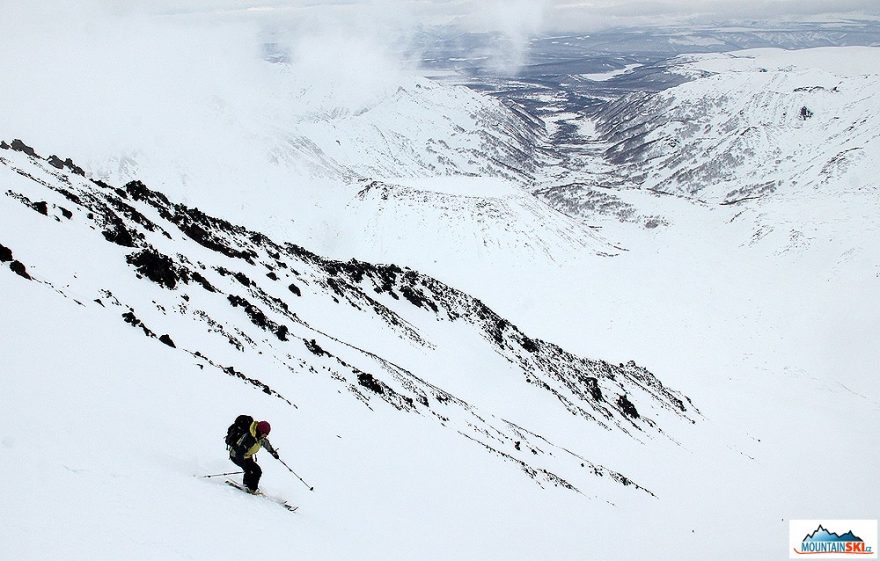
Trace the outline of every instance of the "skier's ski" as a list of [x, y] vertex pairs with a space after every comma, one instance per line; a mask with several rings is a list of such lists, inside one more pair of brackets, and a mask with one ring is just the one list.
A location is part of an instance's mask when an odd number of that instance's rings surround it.
[[[286, 500], [261, 493], [258, 493], [254, 495], [268, 500], [281, 506], [290, 512], [296, 512], [299, 507], [288, 504]], [[226, 479], [225, 483], [232, 487], [244, 492], [250, 493], [248, 489], [240, 484]]]

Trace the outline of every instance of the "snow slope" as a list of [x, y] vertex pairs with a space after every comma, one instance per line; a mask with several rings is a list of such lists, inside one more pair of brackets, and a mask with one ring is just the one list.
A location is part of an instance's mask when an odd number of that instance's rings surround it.
[[[642, 187], [677, 194], [695, 195], [703, 200], [728, 204], [761, 197], [768, 193], [817, 190], [831, 182], [838, 189], [870, 182], [859, 162], [871, 162], [880, 148], [876, 127], [876, 91], [880, 66], [862, 63], [857, 69], [855, 61], [867, 61], [876, 58], [875, 48], [850, 48], [818, 50], [784, 55], [776, 51], [745, 51], [701, 59], [683, 66], [681, 70], [717, 72], [658, 95], [640, 109], [641, 114], [655, 118], [644, 135], [637, 132], [640, 126], [633, 122], [613, 125], [618, 130], [627, 129], [625, 142], [615, 138], [608, 155], [619, 164], [634, 158], [652, 164], [640, 167], [647, 176]], [[601, 128], [608, 132], [612, 125], [608, 123]], [[674, 152], [663, 148], [675, 145]]]
[[[640, 134], [677, 139], [680, 123], [639, 121], [640, 102], [618, 107], [639, 125], [602, 159], [585, 159], [565, 183], [575, 196], [583, 185], [609, 196], [610, 217], [563, 207], [569, 218], [494, 182], [476, 178], [440, 185], [410, 177], [434, 173], [422, 158], [409, 159], [413, 171], [339, 187], [286, 174], [294, 167], [272, 162], [258, 178], [241, 171], [265, 161], [264, 123], [233, 105], [219, 113], [257, 131], [217, 152], [170, 134], [140, 145], [137, 158], [108, 163], [106, 137], [74, 145], [83, 128], [44, 125], [27, 101], [2, 118], [32, 132], [38, 153], [73, 154], [76, 162], [26, 155], [24, 144], [0, 150], [0, 242], [10, 255], [1, 265], [3, 372], [0, 473], [21, 484], [7, 489], [0, 529], [0, 557], [94, 559], [297, 557], [309, 559], [733, 559], [783, 556], [790, 518], [875, 518], [877, 451], [876, 333], [880, 321], [873, 157], [826, 175], [821, 171], [857, 132], [852, 148], [872, 153], [874, 142], [851, 88], [841, 103], [827, 91], [798, 91], [826, 75], [754, 58], [743, 72], [698, 66], [701, 78], [667, 94], [665, 105], [692, 94], [678, 109], [714, 133], [686, 148], [724, 162], [738, 132], [722, 133], [718, 119], [747, 124], [754, 103], [732, 111], [717, 86], [794, 108], [814, 94], [850, 121], [842, 130], [833, 119], [807, 134], [826, 113], [769, 127], [769, 140], [719, 172], [701, 155], [656, 190], [639, 189], [667, 170], [651, 158], [639, 163]], [[263, 458], [264, 488], [303, 507], [294, 515], [195, 475], [231, 470], [219, 441], [226, 424], [242, 411], [270, 419], [281, 455], [317, 490], [311, 494], [281, 466]], [[434, 134], [392, 119], [342, 112], [313, 121], [314, 137], [340, 154], [313, 160], [315, 174], [341, 177], [357, 166], [337, 166], [349, 131], [367, 151], [348, 160], [373, 173], [387, 173], [412, 134], [417, 154]], [[735, 204], [725, 196], [756, 181], [755, 169], [777, 180], [804, 169], [802, 191], [791, 184]], [[317, 240], [316, 248], [401, 266], [326, 259], [284, 240]], [[490, 148], [474, 148], [476, 167], [453, 148], [450, 167], [479, 174]], [[427, 97], [466, 105], [475, 94], [445, 91]], [[250, 541], [232, 529], [244, 519], [263, 532]], [[706, 183], [684, 181], [687, 169], [712, 170]], [[468, 108], [454, 114], [485, 139]], [[376, 145], [383, 130], [402, 130], [399, 141]], [[611, 160], [633, 138], [632, 162]], [[411, 108], [410, 89], [385, 98]], [[869, 89], [876, 83], [850, 75], [841, 82]], [[849, 61], [871, 64], [863, 51], [847, 51]], [[85, 171], [116, 170], [98, 184]], [[316, 150], [281, 147], [298, 160]], [[781, 83], [779, 98], [754, 90]], [[657, 152], [673, 166], [677, 148]], [[593, 139], [602, 152], [610, 147], [606, 136]], [[281, 178], [297, 186], [288, 199]], [[509, 173], [488, 163], [493, 178]], [[815, 141], [827, 128], [839, 134]]]
[[[597, 159], [605, 175], [600, 182], [585, 178], [590, 188], [597, 185], [640, 189], [692, 199], [703, 204], [728, 206], [730, 221], [748, 221], [753, 225], [749, 234], [753, 242], [771, 246], [771, 251], [784, 251], [834, 233], [841, 199], [859, 199], [872, 206], [877, 197], [876, 162], [880, 156], [878, 88], [880, 72], [874, 47], [849, 47], [786, 51], [766, 49], [684, 57], [671, 64], [670, 69], [694, 77], [692, 81], [656, 94], [631, 94], [605, 106], [595, 115], [596, 135], [604, 150]], [[574, 213], [596, 209], [593, 199], [566, 186], [544, 193], [558, 207]], [[777, 232], [761, 242], [773, 229]], [[877, 228], [873, 220], [867, 226]]]
[[152, 18], [124, 11], [109, 16], [97, 6], [81, 11], [61, 9], [45, 14], [37, 7], [22, 6], [2, 23], [4, 53], [0, 60], [0, 74], [7, 85], [0, 93], [0, 106], [13, 109], [0, 113], [0, 128], [50, 153], [71, 155], [90, 176], [118, 186], [138, 179], [177, 200], [218, 215], [233, 216], [268, 234], [307, 242], [315, 251], [347, 259], [353, 255], [342, 215], [363, 180], [449, 176], [506, 178], [513, 183], [529, 183], [540, 162], [548, 158], [543, 124], [515, 106], [465, 88], [428, 80], [369, 34], [348, 34], [326, 29], [304, 29], [294, 34], [274, 33], [251, 22], [209, 13]]
[[[568, 146], [567, 171], [551, 168], [536, 193], [555, 208], [599, 228], [596, 233], [618, 250], [612, 260], [587, 252], [550, 262], [493, 256], [485, 267], [458, 265], [483, 250], [477, 244], [455, 256], [437, 259], [442, 252], [420, 235], [409, 245], [382, 244], [383, 260], [410, 262], [475, 294], [516, 323], [581, 352], [615, 362], [634, 356], [639, 362], [654, 365], [700, 405], [706, 431], [685, 445], [690, 458], [651, 453], [652, 471], [667, 470], [667, 493], [676, 497], [676, 507], [662, 500], [662, 516], [648, 523], [640, 544], [661, 544], [635, 558], [741, 558], [742, 550], [718, 548], [734, 535], [750, 535], [749, 547], [769, 558], [779, 554], [789, 519], [808, 517], [874, 518], [879, 498], [871, 480], [878, 465], [877, 349], [872, 336], [880, 326], [880, 230], [878, 226], [876, 104], [877, 75], [874, 48], [845, 48], [788, 52], [767, 50], [706, 56], [673, 63], [690, 67], [695, 80], [653, 96], [632, 96], [611, 104], [594, 117], [573, 120], [585, 135], [582, 146]], [[693, 540], [650, 539], [656, 528], [694, 528]], [[835, 442], [834, 453], [828, 455], [819, 442]], [[814, 116], [802, 120], [798, 112], [807, 105]], [[623, 521], [611, 534], [618, 536], [630, 525]], [[621, 449], [621, 458], [633, 459], [632, 451]], [[382, 240], [396, 235], [391, 223]], [[684, 542], [686, 550], [667, 548]]]
[[[414, 461], [420, 476], [412, 492], [447, 492], [448, 478], [432, 484], [422, 480], [457, 463], [458, 478], [479, 475], [452, 495], [460, 502], [477, 488], [493, 494], [520, 488], [519, 479], [551, 494], [561, 490], [579, 498], [562, 500], [577, 509], [580, 501], [608, 504], [657, 500], [649, 487], [587, 456], [606, 454], [594, 443], [619, 441], [636, 450], [675, 446], [676, 435], [701, 419], [693, 404], [634, 363], [617, 365], [577, 357], [548, 342], [532, 339], [475, 299], [414, 271], [353, 261], [328, 261], [292, 244], [279, 245], [263, 235], [176, 203], [136, 181], [119, 188], [87, 179], [73, 160], [42, 156], [19, 140], [2, 147], [3, 215], [4, 349], [11, 357], [3, 408], [17, 420], [2, 436], [5, 448], [27, 448], [38, 464], [30, 473], [56, 502], [54, 519], [45, 521], [25, 485], [13, 499], [9, 518], [37, 531], [9, 552], [17, 558], [43, 557], [60, 547], [88, 557], [95, 552], [75, 546], [82, 529], [121, 509], [137, 508], [114, 518], [116, 535], [126, 537], [101, 552], [109, 557], [150, 558], [182, 541], [184, 533], [164, 532], [168, 511], [210, 509], [229, 503], [260, 512], [273, 505], [245, 503], [230, 490], [193, 477], [228, 467], [218, 440], [228, 419], [250, 406], [279, 427], [279, 448], [299, 437], [317, 464], [302, 463], [332, 488], [352, 470], [367, 470], [359, 492], [347, 487], [326, 493], [322, 508], [344, 510], [354, 500], [368, 517], [371, 506], [381, 503], [383, 525], [408, 507], [410, 498], [398, 504], [399, 463]], [[183, 552], [214, 552], [196, 548], [225, 521], [222, 515], [201, 519]], [[366, 547], [356, 538], [328, 557], [381, 557], [383, 551]], [[451, 501], [429, 515], [435, 522], [411, 531], [415, 543], [424, 544], [424, 532], [444, 524]], [[123, 530], [136, 520], [162, 539], [144, 543]], [[79, 524], [60, 528], [57, 523], [78, 510], [90, 494], [98, 503], [79, 513]], [[155, 494], [154, 485], [169, 490], [168, 502], [152, 503], [146, 513], [138, 505]], [[34, 447], [19, 440], [34, 431], [51, 434]], [[14, 477], [20, 468], [8, 454], [2, 471]], [[317, 531], [308, 538], [316, 549], [328, 538]], [[268, 510], [269, 524], [284, 523], [276, 511]], [[289, 485], [278, 490], [291, 495], [303, 490]], [[235, 546], [222, 554], [231, 558], [241, 554]], [[588, 455], [577, 442], [594, 442]], [[37, 543], [48, 533], [59, 541]], [[370, 486], [377, 476], [382, 495]], [[280, 541], [263, 550], [277, 553]], [[450, 546], [467, 547], [472, 537]], [[569, 441], [554, 443], [554, 432]], [[437, 559], [454, 553], [443, 548]], [[499, 504], [494, 495], [485, 508]]]
[[[532, 263], [564, 261], [580, 254], [615, 255], [620, 251], [580, 221], [560, 213], [514, 185], [482, 179], [441, 178], [440, 180], [390, 183], [374, 181], [365, 184], [346, 208], [346, 227], [360, 233], [351, 249], [355, 254], [379, 261], [402, 258], [421, 267], [429, 262], [445, 264], [445, 274], [455, 274], [455, 270], [481, 271], [502, 268], [514, 263]], [[411, 248], [422, 248], [418, 255], [410, 255]], [[437, 189], [438, 185], [453, 185], [454, 189]], [[436, 275], [444, 274], [442, 269], [432, 268]]]
[[[442, 175], [503, 177], [518, 183], [531, 179], [545, 143], [541, 123], [495, 99], [479, 95], [466, 88], [438, 83], [411, 73], [399, 72], [380, 85], [353, 95], [362, 84], [315, 76], [321, 69], [257, 60], [240, 61], [238, 56], [227, 68], [200, 69], [196, 78], [210, 72], [239, 75], [225, 77], [232, 84], [216, 83], [222, 76], [180, 88], [177, 97], [158, 102], [149, 96], [169, 78], [148, 65], [113, 94], [113, 101], [73, 95], [52, 88], [43, 74], [0, 65], [0, 72], [16, 85], [0, 97], [5, 106], [19, 109], [0, 118], [3, 130], [16, 130], [55, 153], [77, 153], [77, 162], [92, 176], [118, 185], [137, 179], [162, 188], [170, 195], [225, 213], [240, 212], [244, 204], [257, 208], [250, 214], [263, 218], [279, 197], [291, 206], [313, 188], [325, 191], [366, 178], [427, 177]], [[98, 126], [114, 132], [83, 141], [67, 131]], [[56, 92], [36, 106], [28, 94], [36, 89]], [[52, 83], [77, 83], [73, 72], [52, 76]], [[120, 71], [114, 67], [107, 71], [111, 76]], [[174, 68], [181, 74], [192, 70]], [[139, 105], [134, 113], [129, 103]]]

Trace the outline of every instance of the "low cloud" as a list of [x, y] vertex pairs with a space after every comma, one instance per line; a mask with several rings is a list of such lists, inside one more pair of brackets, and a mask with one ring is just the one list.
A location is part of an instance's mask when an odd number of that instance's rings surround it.
[[[823, 0], [748, 0], [733, 2], [714, 0], [629, 2], [616, 0], [371, 0], [367, 1], [195, 0], [83, 0], [74, 4], [59, 0], [11, 3], [0, 19], [0, 72], [5, 86], [0, 90], [0, 135], [36, 139], [37, 134], [98, 153], [99, 145], [125, 146], [146, 138], [160, 145], [171, 135], [185, 135], [195, 144], [220, 129], [223, 121], [251, 115], [275, 115], [274, 125], [322, 111], [356, 112], [372, 104], [407, 78], [421, 57], [409, 47], [421, 31], [452, 25], [465, 31], [497, 34], [493, 45], [474, 55], [487, 56], [487, 64], [509, 72], [524, 62], [531, 36], [556, 29], [588, 29], [635, 22], [654, 23], [692, 17], [778, 17], [787, 14], [810, 15], [831, 7]], [[838, 0], [833, 10], [871, 14], [880, 11], [874, 0]], [[267, 42], [290, 64], [284, 68], [265, 62]]]
[[[406, 79], [408, 63], [393, 52], [379, 32], [357, 31], [362, 22], [351, 20], [351, 27], [333, 25], [335, 16], [303, 8], [241, 9], [241, 3], [130, 4], [92, 1], [71, 10], [62, 2], [19, 7], [0, 23], [0, 73], [5, 87], [0, 88], [0, 138], [18, 137], [47, 149], [98, 158], [109, 153], [124, 154], [143, 147], [188, 146], [215, 147], [218, 151], [247, 149], [246, 128], [291, 126], [315, 113], [353, 113], [370, 106]], [[285, 66], [265, 61], [267, 42], [288, 62]], [[267, 18], [267, 12], [278, 12], [276, 18]]]

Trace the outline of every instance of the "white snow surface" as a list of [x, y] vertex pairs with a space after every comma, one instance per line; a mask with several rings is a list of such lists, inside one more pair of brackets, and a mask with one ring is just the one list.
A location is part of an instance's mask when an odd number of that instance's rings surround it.
[[627, 73], [640, 66], [639, 64], [628, 64], [624, 68], [612, 70], [605, 72], [589, 73], [578, 75], [592, 81], [606, 81]]
[[[4, 252], [3, 292], [8, 299], [2, 328], [11, 390], [3, 394], [3, 407], [17, 419], [1, 439], [5, 448], [18, 450], [29, 431], [53, 434], [21, 454], [4, 454], [3, 473], [14, 474], [29, 453], [41, 459], [31, 473], [50, 497], [46, 507], [58, 516], [48, 519], [28, 495], [12, 497], [8, 515], [31, 530], [30, 540], [2, 540], [14, 558], [42, 557], [58, 546], [74, 558], [151, 558], [168, 555], [238, 557], [254, 549], [233, 532], [218, 541], [217, 530], [244, 516], [277, 537], [262, 540], [259, 552], [274, 555], [303, 539], [316, 540], [296, 550], [310, 558], [386, 558], [389, 540], [408, 558], [441, 532], [452, 541], [424, 555], [428, 558], [489, 556], [518, 547], [481, 541], [478, 519], [529, 507], [534, 487], [561, 495], [557, 516], [568, 516], [589, 504], [611, 506], [655, 500], [651, 490], [612, 468], [627, 447], [635, 454], [677, 447], [671, 434], [689, 430], [699, 411], [662, 387], [646, 372], [596, 363], [603, 403], [581, 399], [579, 387], [551, 374], [576, 365], [580, 359], [539, 341], [528, 351], [520, 335], [473, 299], [426, 278], [416, 282], [409, 297], [398, 281], [415, 272], [384, 270], [347, 276], [329, 271], [359, 265], [330, 263], [294, 248], [272, 245], [255, 234], [203, 220], [198, 227], [213, 232], [215, 248], [169, 218], [181, 208], [153, 204], [136, 186], [127, 186], [126, 195], [8, 147], [0, 158], [0, 177], [9, 188], [2, 200]], [[229, 417], [244, 411], [272, 420], [274, 444], [317, 489], [313, 495], [276, 464], [267, 463], [263, 491], [288, 498], [318, 523], [309, 537], [285, 531], [290, 513], [199, 477], [231, 469], [219, 441]], [[126, 261], [141, 254], [148, 247], [205, 280], [162, 287], [143, 278]], [[99, 552], [74, 546], [84, 529], [109, 516], [106, 526], [114, 535]], [[138, 249], [105, 241], [114, 224], [102, 221], [111, 206], [119, 211]], [[244, 312], [253, 302], [264, 319], [285, 326], [284, 336], [261, 327]], [[642, 416], [632, 421], [613, 403], [625, 394]], [[159, 537], [144, 541], [126, 529], [136, 519]], [[458, 516], [466, 497], [486, 496], [483, 507]], [[543, 534], [526, 539], [536, 556], [554, 537]], [[531, 519], [526, 514], [498, 536], [505, 541]], [[464, 493], [435, 511], [428, 501], [451, 493]], [[349, 519], [346, 539], [327, 544], [343, 519]], [[12, 273], [17, 260], [26, 263], [29, 280]], [[55, 525], [77, 511], [80, 524]], [[399, 279], [386, 288], [374, 283], [393, 274]], [[156, 340], [170, 334], [174, 351]], [[419, 295], [438, 309], [410, 302]], [[167, 499], [141, 507], [159, 492]], [[167, 514], [189, 511], [183, 522]], [[21, 338], [38, 338], [26, 351]], [[163, 524], [186, 526], [168, 533]], [[434, 513], [411, 517], [415, 509]]]
[[[444, 424], [379, 403], [364, 404], [328, 377], [289, 371], [275, 355], [213, 347], [214, 355], [269, 384], [293, 402], [291, 406], [127, 326], [95, 299], [110, 285], [137, 304], [144, 323], [163, 321], [164, 289], [135, 283], [121, 248], [92, 241], [101, 235], [77, 223], [40, 215], [8, 195], [0, 196], [0, 238], [43, 284], [21, 278], [0, 263], [2, 373], [0, 471], [5, 481], [0, 559], [401, 559], [771, 559], [785, 556], [789, 519], [877, 518], [880, 455], [877, 333], [880, 329], [880, 207], [876, 48], [790, 52], [763, 50], [701, 58], [685, 64], [700, 78], [658, 95], [657, 106], [673, 107], [688, 120], [645, 126], [662, 151], [630, 166], [647, 172], [645, 181], [618, 195], [641, 212], [668, 217], [669, 226], [649, 230], [600, 215], [568, 217], [519, 190], [524, 175], [487, 164], [486, 153], [515, 144], [516, 131], [502, 129], [487, 146], [480, 119], [517, 123], [502, 105], [473, 93], [407, 77], [371, 101], [368, 110], [334, 112], [321, 96], [300, 121], [252, 114], [224, 101], [201, 106], [213, 128], [118, 139], [106, 121], [83, 134], [83, 120], [41, 121], [45, 92], [31, 102], [12, 78], [4, 92], [0, 134], [73, 159], [114, 186], [139, 177], [148, 187], [325, 255], [408, 265], [473, 295], [529, 334], [587, 357], [645, 365], [665, 384], [690, 397], [701, 412], [693, 424], [657, 417], [667, 433], [633, 438], [574, 423], [529, 388], [505, 382], [504, 359], [443, 322], [423, 330], [442, 351], [429, 355], [374, 320], [305, 299], [303, 318], [421, 370], [432, 383], [473, 400], [488, 420], [518, 416], [554, 441], [633, 479], [657, 496], [589, 479], [583, 494], [536, 482], [455, 432], [470, 430], [464, 415]], [[263, 489], [301, 506], [295, 515], [199, 475], [233, 470], [220, 440], [227, 424], [240, 412], [271, 420], [273, 442], [314, 493], [264, 453]], [[168, 320], [179, 346], [207, 345], [212, 338], [183, 320]], [[733, 153], [730, 169], [683, 181], [671, 161], [694, 169]], [[730, 205], [727, 194], [768, 181], [778, 182], [766, 197]], [[4, 168], [2, 190], [25, 191], [32, 183]], [[369, 360], [340, 344], [338, 354], [364, 367]], [[407, 321], [429, 327], [435, 319], [417, 310]], [[815, 116], [799, 122], [796, 111], [806, 103]], [[221, 313], [220, 325], [235, 325], [237, 315]], [[437, 149], [452, 161], [426, 159]], [[71, 72], [66, 83], [85, 88]]]

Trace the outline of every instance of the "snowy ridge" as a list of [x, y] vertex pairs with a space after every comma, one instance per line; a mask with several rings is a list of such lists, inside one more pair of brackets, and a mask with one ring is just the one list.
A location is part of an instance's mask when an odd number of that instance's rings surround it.
[[[818, 68], [801, 69], [780, 61], [777, 67], [765, 67], [775, 59], [747, 51], [684, 64], [684, 71], [703, 72], [703, 77], [657, 95], [631, 95], [605, 107], [599, 114], [599, 128], [604, 139], [612, 144], [605, 154], [628, 173], [634, 163], [640, 171], [641, 187], [728, 204], [761, 197], [782, 188], [817, 188], [831, 179], [844, 184], [847, 163], [856, 163], [880, 149], [876, 127], [876, 75], [841, 75]], [[846, 49], [837, 49], [835, 57], [848, 57]], [[719, 70], [708, 74], [706, 68]]]
[[618, 190], [638, 189], [662, 195], [672, 195], [703, 205], [727, 207], [726, 220], [748, 223], [742, 243], [756, 243], [783, 224], [784, 230], [764, 241], [773, 252], [808, 246], [810, 239], [841, 232], [830, 209], [840, 205], [841, 197], [862, 199], [872, 205], [878, 190], [873, 163], [880, 159], [880, 117], [878, 68], [867, 61], [876, 60], [876, 47], [851, 47], [788, 51], [761, 49], [731, 53], [679, 57], [670, 63], [667, 70], [688, 76], [691, 81], [658, 93], [632, 93], [605, 104], [590, 117], [587, 143], [565, 148], [581, 156], [577, 182], [562, 184], [557, 180], [536, 192], [556, 208], [575, 216], [607, 215], [652, 227], [669, 222], [665, 217], [647, 213], [651, 205], [634, 208]]
[[[266, 70], [277, 78], [262, 104], [237, 112], [222, 99], [212, 99], [191, 110], [190, 123], [183, 125], [193, 137], [182, 136], [155, 142], [149, 138], [137, 138], [126, 147], [104, 146], [88, 154], [82, 166], [93, 176], [118, 185], [135, 179], [162, 186], [173, 196], [207, 200], [218, 194], [210, 185], [227, 185], [223, 192], [259, 186], [275, 195], [292, 192], [292, 185], [310, 178], [348, 183], [363, 179], [394, 177], [431, 177], [441, 175], [501, 177], [521, 184], [531, 180], [539, 163], [549, 158], [543, 124], [519, 109], [462, 87], [438, 83], [425, 78], [406, 77], [397, 88], [353, 108], [332, 106], [333, 91], [298, 90], [284, 67]], [[284, 104], [271, 96], [283, 97]]]
[[[632, 363], [617, 366], [576, 356], [548, 342], [532, 339], [477, 300], [424, 275], [392, 265], [329, 261], [293, 244], [279, 244], [260, 234], [174, 202], [137, 181], [120, 188], [86, 178], [84, 171], [69, 159], [43, 158], [21, 141], [2, 145], [3, 214], [17, 229], [4, 228], [2, 243], [11, 271], [42, 284], [82, 307], [101, 309], [124, 329], [138, 328], [143, 334], [189, 355], [203, 370], [236, 378], [296, 409], [303, 399], [303, 378], [337, 386], [372, 410], [386, 406], [433, 420], [514, 465], [541, 485], [556, 485], [601, 497], [608, 480], [631, 486], [631, 479], [553, 441], [558, 439], [547, 418], [587, 424], [585, 429], [626, 434], [641, 440], [674, 435], [680, 422], [693, 423], [700, 415], [686, 397], [664, 386], [649, 371]], [[479, 363], [482, 371], [467, 371], [468, 365]], [[42, 240], [38, 246], [26, 242], [28, 238]], [[423, 371], [431, 363], [431, 377]]]
[[465, 88], [440, 84], [426, 79], [419, 79], [413, 84], [402, 86], [375, 105], [354, 114], [315, 117], [296, 127], [302, 134], [289, 142], [294, 152], [308, 160], [310, 155], [315, 164], [310, 168], [320, 175], [324, 168], [349, 170], [349, 177], [366, 178], [411, 176], [416, 177], [443, 175], [473, 175], [501, 177], [522, 182], [532, 178], [545, 143], [542, 124], [521, 111], [512, 110], [497, 100], [476, 94]]
[[[461, 266], [476, 267], [503, 259], [509, 262], [563, 261], [584, 253], [606, 256], [617, 255], [621, 249], [609, 243], [580, 220], [563, 214], [524, 191], [510, 185], [498, 192], [481, 193], [476, 187], [486, 182], [478, 179], [467, 181], [460, 179], [455, 182], [455, 189], [444, 192], [431, 187], [438, 181], [410, 184], [375, 181], [366, 182], [346, 208], [347, 224], [361, 232], [362, 253], [378, 260], [387, 260], [397, 255], [414, 239], [431, 240], [432, 248], [426, 259], [455, 261]], [[435, 239], [434, 232], [443, 232], [442, 239]], [[475, 184], [472, 191], [468, 191], [468, 184]]]

